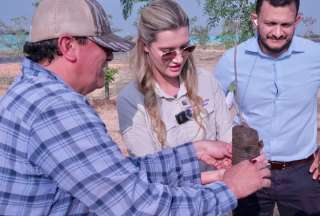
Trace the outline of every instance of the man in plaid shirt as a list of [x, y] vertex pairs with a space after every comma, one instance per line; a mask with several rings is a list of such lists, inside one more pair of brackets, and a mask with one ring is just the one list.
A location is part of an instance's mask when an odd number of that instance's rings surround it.
[[259, 189], [270, 185], [270, 180], [263, 178], [271, 175], [264, 160], [253, 163], [245, 161], [227, 171], [222, 182], [218, 181], [207, 185], [201, 185], [198, 160], [201, 159], [209, 164], [212, 159], [224, 157], [227, 153], [209, 141], [201, 141], [184, 145], [142, 158], [127, 158], [123, 156], [117, 146], [111, 139], [102, 121], [83, 95], [104, 86], [104, 78], [103, 69], [112, 58], [115, 51], [128, 51], [133, 44], [118, 37], [111, 32], [105, 12], [96, 0], [42, 0], [33, 18], [30, 41], [25, 44], [24, 51], [26, 55], [22, 65], [22, 73], [11, 86], [0, 102], [0, 215], [167, 215], [213, 215], [224, 214], [237, 206], [237, 198], [243, 197]]

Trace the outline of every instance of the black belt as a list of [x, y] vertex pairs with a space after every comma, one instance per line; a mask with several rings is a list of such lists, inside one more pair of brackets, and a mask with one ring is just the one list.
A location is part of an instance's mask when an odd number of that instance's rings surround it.
[[313, 154], [312, 153], [309, 157], [304, 159], [292, 161], [287, 162], [277, 161], [269, 161], [271, 171], [273, 169], [284, 169], [298, 165], [307, 163], [308, 162], [313, 160], [314, 158]]

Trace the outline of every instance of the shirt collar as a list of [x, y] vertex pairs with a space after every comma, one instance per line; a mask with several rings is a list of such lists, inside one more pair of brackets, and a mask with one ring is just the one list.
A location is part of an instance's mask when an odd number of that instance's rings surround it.
[[[301, 53], [305, 52], [305, 47], [303, 47], [301, 43], [298, 43], [297, 38], [298, 37], [294, 36], [288, 50], [278, 57], [278, 59], [286, 57], [296, 53]], [[269, 58], [271, 57], [267, 55], [262, 52], [258, 43], [258, 41], [257, 37], [255, 37], [250, 40], [247, 41], [247, 44], [245, 50], [247, 52], [256, 54]]]
[[169, 95], [163, 91], [157, 82], [155, 82], [155, 92], [158, 97], [168, 99], [174, 99], [182, 97], [186, 95], [187, 93], [186, 87], [184, 82], [180, 79], [180, 87], [178, 92], [176, 96], [176, 97]]
[[27, 58], [24, 58], [22, 62], [22, 76], [31, 76], [44, 77], [53, 80], [55, 80], [67, 86], [63, 80], [50, 71], [46, 69], [41, 65]]

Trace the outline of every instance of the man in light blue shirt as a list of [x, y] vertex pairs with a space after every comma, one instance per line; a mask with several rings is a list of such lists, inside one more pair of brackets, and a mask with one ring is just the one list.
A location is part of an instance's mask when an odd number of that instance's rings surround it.
[[272, 173], [272, 185], [270, 189], [262, 190], [250, 197], [239, 201], [239, 205], [234, 215], [271, 215], [276, 202], [282, 215], [320, 215], [320, 190], [318, 166], [318, 159], [313, 157], [317, 147], [317, 93], [320, 83], [320, 48], [319, 44], [294, 36], [295, 29], [301, 18], [298, 14], [299, 6], [299, 0], [257, 0], [256, 13], [252, 14], [252, 21], [257, 29], [257, 37], [248, 40], [238, 46], [235, 53], [234, 49], [228, 50], [220, 60], [215, 71], [215, 75], [226, 93], [230, 84], [235, 80], [234, 64], [234, 56], [236, 52], [237, 62], [238, 86], [237, 90], [239, 95], [237, 103], [245, 119], [249, 125], [257, 130], [264, 144], [264, 151], [270, 161]]

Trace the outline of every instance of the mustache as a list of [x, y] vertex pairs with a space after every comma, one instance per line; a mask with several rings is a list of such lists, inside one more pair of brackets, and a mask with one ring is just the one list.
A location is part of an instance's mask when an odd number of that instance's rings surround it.
[[278, 37], [274, 35], [270, 36], [267, 36], [267, 39], [278, 40], [283, 40], [287, 38], [287, 37], [282, 35]]

